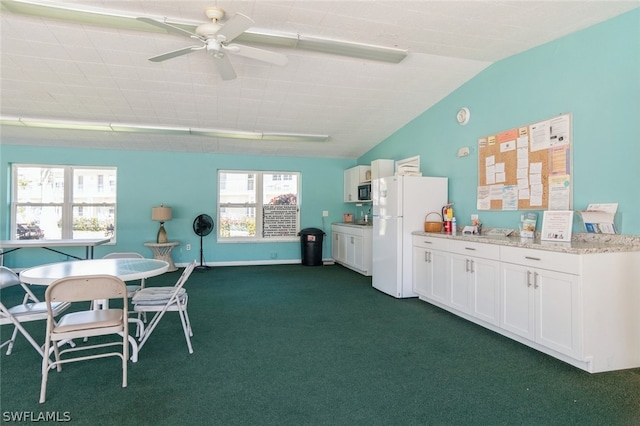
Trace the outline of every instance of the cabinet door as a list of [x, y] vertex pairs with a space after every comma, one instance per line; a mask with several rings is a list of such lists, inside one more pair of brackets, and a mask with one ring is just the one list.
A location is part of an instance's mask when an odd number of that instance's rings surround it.
[[482, 320], [495, 325], [499, 325], [500, 311], [500, 263], [496, 261], [478, 258], [470, 258], [470, 270], [471, 300], [470, 313], [474, 316]]
[[468, 257], [455, 254], [450, 254], [449, 256], [451, 268], [450, 271], [450, 295], [449, 304], [451, 307], [463, 312], [469, 312], [469, 307], [470, 294], [469, 291], [469, 284], [470, 261]]
[[449, 275], [448, 271], [449, 259], [448, 253], [437, 250], [431, 250], [430, 257], [430, 273], [428, 277], [429, 282], [430, 296], [433, 300], [440, 302], [444, 304], [448, 304]]
[[354, 188], [354, 169], [348, 169], [344, 171], [344, 202], [352, 202], [357, 200], [357, 183]]
[[428, 287], [429, 283], [430, 268], [429, 257], [429, 251], [423, 248], [413, 246], [413, 291], [421, 296], [428, 297], [430, 296], [430, 291]]
[[577, 292], [578, 276], [553, 271], [539, 270], [533, 270], [533, 276], [536, 311], [535, 338], [537, 342], [557, 351], [572, 356], [576, 355], [580, 343], [579, 338], [580, 334], [579, 321], [581, 315], [577, 310], [579, 306], [579, 301]]
[[532, 281], [532, 273], [525, 267], [518, 265], [503, 263], [501, 266], [501, 279], [502, 307], [500, 319], [500, 326], [504, 329], [518, 335], [534, 341], [534, 301], [531, 295]]
[[346, 249], [345, 244], [346, 239], [344, 234], [337, 232], [332, 232], [332, 236], [333, 240], [332, 245], [332, 255], [335, 261], [344, 262], [345, 260]]
[[362, 237], [351, 235], [343, 235], [344, 240], [345, 254], [345, 263], [349, 265], [358, 269], [362, 269]]

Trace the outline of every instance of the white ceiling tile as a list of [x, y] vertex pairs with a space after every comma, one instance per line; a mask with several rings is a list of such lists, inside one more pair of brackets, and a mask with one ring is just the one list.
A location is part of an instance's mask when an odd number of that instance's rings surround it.
[[[238, 79], [224, 82], [217, 73], [214, 57], [202, 50], [159, 63], [149, 62], [147, 58], [191, 45], [201, 45], [199, 40], [156, 32], [107, 28], [88, 23], [67, 22], [17, 15], [4, 10], [0, 18], [1, 114], [64, 119], [191, 127], [204, 127], [271, 132], [322, 133], [330, 135], [330, 141], [321, 144], [226, 140], [206, 137], [145, 134], [119, 134], [3, 127], [3, 138], [15, 143], [57, 146], [76, 146], [121, 149], [235, 153], [353, 158], [359, 156], [474, 76], [493, 62], [618, 15], [639, 5], [631, 1], [584, 2], [518, 1], [397, 1], [219, 0], [214, 3], [228, 11], [223, 23], [239, 12], [253, 17], [257, 29], [404, 48], [411, 52], [399, 65], [315, 52], [262, 45], [254, 46], [288, 55], [288, 66], [280, 67], [229, 54]], [[166, 17], [178, 22], [205, 22], [204, 8], [211, 5], [211, 0], [162, 1], [150, 0], [113, 1], [105, 0], [77, 0], [74, 4], [119, 11], [134, 16]]]

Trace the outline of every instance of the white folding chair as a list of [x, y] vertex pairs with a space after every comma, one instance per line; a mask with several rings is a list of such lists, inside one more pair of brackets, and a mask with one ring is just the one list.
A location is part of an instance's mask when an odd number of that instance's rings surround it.
[[[24, 296], [21, 304], [8, 307], [0, 300], [0, 325], [13, 324], [14, 328], [10, 339], [5, 341], [0, 344], [0, 348], [8, 346], [6, 353], [7, 355], [11, 354], [18, 332], [20, 332], [39, 354], [44, 357], [43, 349], [23, 326], [22, 323], [37, 321], [46, 321], [48, 314], [45, 302], [39, 302], [37, 298], [25, 284], [21, 282], [19, 276], [9, 268], [0, 265], [0, 290], [3, 292], [8, 288], [19, 285], [24, 292]], [[62, 302], [52, 304], [52, 315], [56, 317], [68, 308], [71, 304]]]
[[[45, 402], [48, 377], [49, 370], [56, 366], [58, 372], [62, 371], [62, 364], [98, 358], [114, 356], [120, 357], [122, 361], [122, 387], [127, 387], [127, 366], [129, 350], [128, 319], [128, 303], [126, 287], [125, 283], [117, 277], [109, 275], [94, 275], [90, 276], [67, 277], [57, 280], [48, 287], [45, 293], [45, 300], [48, 311], [44, 353], [48, 354], [50, 346], [53, 346], [55, 357], [53, 362], [49, 356], [43, 356], [40, 403]], [[91, 301], [98, 299], [121, 299], [123, 308], [113, 308], [79, 311], [66, 314], [60, 318], [59, 322], [55, 324], [52, 307], [54, 303], [63, 302], [73, 303]], [[118, 340], [102, 343], [78, 346], [74, 348], [63, 350], [58, 349], [57, 342], [70, 339], [109, 335], [118, 335]], [[68, 353], [74, 353], [90, 350], [88, 355], [61, 357]], [[105, 351], [104, 348], [109, 348], [114, 346], [122, 346], [122, 351]]]
[[[188, 296], [184, 286], [196, 265], [195, 260], [187, 266], [174, 286], [170, 287], [149, 287], [142, 289], [136, 293], [132, 299], [134, 306], [134, 311], [140, 315], [149, 312], [153, 312], [154, 316], [149, 322], [148, 326], [139, 331], [140, 340], [138, 344], [138, 349], [140, 351], [166, 312], [171, 311], [178, 312], [182, 325], [189, 352], [191, 354], [193, 350], [190, 338], [193, 335], [190, 320], [187, 311]], [[141, 327], [140, 322], [137, 326]]]

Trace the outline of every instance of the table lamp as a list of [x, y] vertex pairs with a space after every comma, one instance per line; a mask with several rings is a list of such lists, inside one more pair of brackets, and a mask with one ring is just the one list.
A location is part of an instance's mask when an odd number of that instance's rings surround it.
[[157, 243], [161, 244], [168, 242], [167, 234], [164, 226], [164, 222], [172, 219], [172, 211], [170, 207], [166, 207], [162, 205], [161, 206], [152, 208], [152, 220], [160, 222], [160, 226], [157, 235]]

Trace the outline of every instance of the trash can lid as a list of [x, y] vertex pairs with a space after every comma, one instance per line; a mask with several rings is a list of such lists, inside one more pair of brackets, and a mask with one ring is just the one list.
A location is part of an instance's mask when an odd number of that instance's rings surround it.
[[325, 234], [323, 230], [316, 228], [304, 228], [306, 229], [302, 229], [299, 233], [299, 235], [323, 235]]

